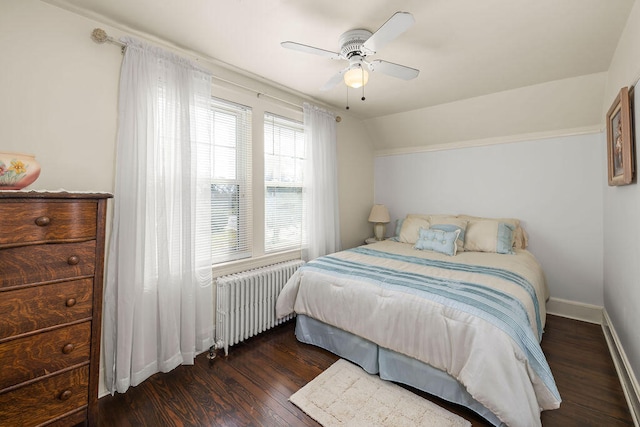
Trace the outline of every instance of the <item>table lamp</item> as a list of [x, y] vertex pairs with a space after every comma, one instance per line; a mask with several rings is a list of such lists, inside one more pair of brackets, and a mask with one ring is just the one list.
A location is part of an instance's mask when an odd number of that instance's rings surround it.
[[386, 223], [390, 223], [390, 218], [388, 210], [385, 205], [381, 204], [375, 204], [372, 208], [371, 212], [369, 216], [368, 221], [374, 223], [374, 234], [375, 238], [379, 241], [384, 239], [385, 234], [386, 230]]

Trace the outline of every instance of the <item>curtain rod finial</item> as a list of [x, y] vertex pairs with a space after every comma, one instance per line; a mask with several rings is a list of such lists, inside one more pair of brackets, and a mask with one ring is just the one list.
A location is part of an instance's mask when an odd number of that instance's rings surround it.
[[96, 28], [92, 31], [91, 36], [92, 40], [93, 40], [97, 43], [105, 43], [108, 39], [107, 33], [102, 29], [100, 28]]
[[342, 121], [342, 120], [341, 116], [336, 116], [336, 122], [338, 122], [338, 123]]

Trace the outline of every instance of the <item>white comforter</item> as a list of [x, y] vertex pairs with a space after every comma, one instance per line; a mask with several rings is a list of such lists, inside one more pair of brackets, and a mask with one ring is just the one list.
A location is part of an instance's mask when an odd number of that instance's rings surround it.
[[[305, 315], [365, 338], [381, 346], [412, 357], [448, 373], [464, 385], [470, 394], [509, 426], [541, 426], [540, 411], [558, 408], [561, 401], [552, 376], [539, 344], [546, 315], [545, 306], [548, 293], [543, 273], [536, 259], [527, 250], [518, 250], [515, 255], [467, 252], [451, 257], [428, 251], [416, 251], [408, 244], [386, 241], [335, 254], [312, 261], [296, 272], [280, 294], [276, 307], [277, 316], [281, 317], [294, 312]], [[485, 314], [482, 307], [488, 308], [493, 314]], [[422, 287], [423, 278], [430, 283]], [[453, 294], [455, 301], [448, 299]]]

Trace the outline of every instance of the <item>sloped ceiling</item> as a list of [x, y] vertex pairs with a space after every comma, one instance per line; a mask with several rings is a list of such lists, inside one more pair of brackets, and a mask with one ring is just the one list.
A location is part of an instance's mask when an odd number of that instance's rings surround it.
[[[130, 28], [155, 37], [290, 88], [337, 108], [344, 108], [348, 95], [352, 113], [361, 118], [368, 119], [545, 82], [606, 71], [634, 0], [433, 0], [417, 1], [351, 0], [108, 0], [45, 0], [50, 3], [126, 29]], [[365, 89], [366, 101], [360, 101], [361, 90], [347, 89], [344, 83], [327, 92], [318, 90], [330, 77], [346, 66], [344, 62], [281, 48], [280, 42], [290, 40], [332, 51], [339, 51], [339, 36], [347, 30], [363, 28], [374, 32], [396, 11], [412, 12], [416, 22], [414, 26], [381, 49], [372, 59], [381, 59], [419, 69], [421, 74], [414, 80], [404, 81], [373, 72]]]

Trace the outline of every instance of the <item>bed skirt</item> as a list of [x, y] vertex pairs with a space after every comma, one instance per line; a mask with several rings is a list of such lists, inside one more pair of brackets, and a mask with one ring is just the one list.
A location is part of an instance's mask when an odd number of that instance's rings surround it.
[[296, 338], [301, 342], [314, 345], [325, 349], [345, 359], [357, 364], [370, 374], [378, 374], [382, 379], [405, 384], [453, 403], [461, 405], [470, 409], [478, 414], [495, 426], [505, 426], [491, 411], [475, 400], [457, 380], [445, 372], [425, 364], [415, 359], [381, 347], [372, 342], [304, 315], [296, 315]]

